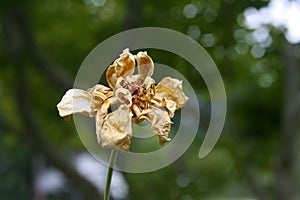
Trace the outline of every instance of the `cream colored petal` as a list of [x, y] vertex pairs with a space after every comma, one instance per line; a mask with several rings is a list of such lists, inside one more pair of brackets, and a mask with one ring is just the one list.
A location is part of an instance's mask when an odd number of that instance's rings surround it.
[[134, 75], [131, 75], [126, 77], [126, 81], [132, 85], [141, 85], [143, 82], [145, 78], [142, 77], [138, 74]]
[[100, 109], [101, 106], [104, 101], [109, 98], [113, 96], [113, 90], [111, 88], [98, 84], [86, 91], [89, 91], [87, 92], [91, 93], [92, 99], [91, 108], [92, 110], [96, 110]]
[[151, 109], [147, 109], [143, 111], [140, 117], [139, 116], [140, 121], [144, 120], [144, 119], [148, 120], [151, 124], [152, 129], [153, 133], [158, 135], [160, 144], [162, 145], [168, 141], [172, 140], [169, 137], [168, 139], [168, 135], [170, 131], [172, 122], [171, 121], [169, 116], [167, 112], [159, 108], [153, 107]]
[[79, 113], [92, 117], [96, 115], [95, 111], [91, 109], [91, 95], [89, 92], [79, 89], [69, 89], [63, 97], [61, 101], [57, 104], [57, 108], [61, 117], [66, 117], [70, 115]]
[[162, 102], [163, 107], [167, 108], [169, 112], [169, 116], [172, 118], [174, 117], [174, 113], [176, 109], [177, 109], [176, 104], [173, 100], [169, 100], [169, 99], [164, 98], [163, 97]]
[[139, 75], [130, 75], [123, 78], [124, 77], [119, 77], [117, 80], [114, 90], [116, 90], [120, 88], [124, 88], [131, 92], [131, 94], [135, 92], [134, 91], [141, 87], [140, 85], [143, 83], [144, 79]]
[[115, 85], [118, 77], [117, 76], [115, 71], [116, 71], [115, 69], [116, 65], [114, 62], [113, 64], [109, 66], [106, 72], [106, 79], [108, 83], [111, 88], [114, 88]]
[[102, 145], [102, 147], [113, 149], [122, 150], [128, 151], [130, 147], [132, 132], [131, 123], [131, 119], [132, 115], [129, 107], [125, 105], [121, 105], [118, 109], [107, 115], [104, 119], [102, 126], [101, 127], [101, 123], [98, 123], [98, 117], [96, 117], [96, 121], [97, 131], [98, 142]]
[[124, 77], [128, 75], [132, 75], [134, 71], [135, 65], [135, 61], [134, 57], [129, 51], [129, 49], [125, 49], [118, 59], [115, 60], [112, 65], [109, 66], [106, 73], [106, 79], [108, 83], [111, 88], [114, 88], [118, 78], [120, 77]]
[[130, 91], [124, 88], [118, 88], [115, 92], [115, 96], [119, 101], [120, 102], [125, 104], [129, 106], [133, 105], [132, 104], [132, 96]]
[[[103, 125], [104, 120], [108, 113], [108, 109], [113, 105], [117, 104], [118, 103], [118, 99], [116, 97], [112, 97], [108, 99], [103, 102], [100, 109], [97, 110], [96, 121], [96, 129], [99, 128], [101, 128]], [[98, 132], [97, 129], [96, 131]], [[98, 140], [99, 142], [99, 137]]]
[[147, 77], [146, 78], [143, 83], [143, 84], [148, 85], [150, 85], [155, 84], [155, 80], [149, 76]]
[[137, 62], [138, 72], [139, 75], [144, 78], [148, 76], [151, 76], [153, 73], [154, 68], [154, 64], [150, 56], [148, 56], [146, 51], [144, 52], [139, 52], [135, 57]]
[[167, 100], [171, 100], [175, 102], [176, 104], [176, 109], [183, 107], [188, 100], [188, 99], [187, 95], [186, 97], [182, 89], [182, 81], [168, 77], [166, 77], [161, 80], [161, 81], [156, 87], [156, 93], [155, 97], [160, 98], [164, 98]]
[[144, 95], [149, 99], [152, 99], [154, 97], [155, 93], [155, 82], [153, 78], [152, 80], [152, 78], [148, 76], [149, 77], [146, 77], [141, 87], [142, 91], [141, 91], [143, 94]]
[[116, 83], [114, 89], [115, 90], [119, 88], [126, 88], [127, 90], [128, 85], [130, 85], [129, 81], [127, 79], [128, 75], [126, 78], [126, 80], [124, 77], [120, 77], [118, 78]]
[[100, 138], [101, 134], [102, 128], [104, 121], [105, 118], [108, 114], [108, 110], [111, 105], [112, 101], [112, 99], [109, 99], [105, 101], [104, 102], [101, 107], [97, 112], [95, 119], [96, 125], [96, 132], [98, 143], [101, 143], [101, 136]]

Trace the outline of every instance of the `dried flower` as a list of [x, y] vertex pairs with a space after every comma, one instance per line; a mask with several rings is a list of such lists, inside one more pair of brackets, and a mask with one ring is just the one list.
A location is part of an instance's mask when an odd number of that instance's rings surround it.
[[[147, 52], [140, 52], [136, 55], [132, 55], [126, 48], [117, 60], [116, 60], [108, 68], [106, 74], [106, 78], [110, 88], [102, 85], [98, 84], [86, 91], [79, 89], [71, 89], [66, 92], [61, 101], [57, 106], [60, 116], [69, 119], [70, 115], [80, 113], [96, 119], [96, 131], [98, 142], [104, 147], [115, 149], [129, 150], [131, 141], [132, 133], [131, 122], [138, 123], [145, 120], [151, 123], [152, 130], [159, 138], [160, 145], [162, 145], [171, 139], [168, 136], [172, 122], [170, 118], [174, 117], [174, 112], [185, 104], [188, 99], [182, 91], [182, 81], [168, 77], [163, 78], [159, 84], [155, 85], [155, 81], [151, 78], [154, 68], [154, 64], [151, 58], [147, 54]], [[133, 75], [137, 61], [137, 66], [138, 74]], [[110, 109], [115, 104], [117, 109], [111, 112]]]

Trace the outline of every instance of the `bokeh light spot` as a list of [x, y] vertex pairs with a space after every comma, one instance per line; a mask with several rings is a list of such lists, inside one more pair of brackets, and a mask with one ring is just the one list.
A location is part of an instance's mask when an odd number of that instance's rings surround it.
[[186, 18], [193, 18], [197, 15], [198, 11], [198, 8], [193, 4], [189, 4], [185, 5], [185, 6], [183, 10], [183, 13]]

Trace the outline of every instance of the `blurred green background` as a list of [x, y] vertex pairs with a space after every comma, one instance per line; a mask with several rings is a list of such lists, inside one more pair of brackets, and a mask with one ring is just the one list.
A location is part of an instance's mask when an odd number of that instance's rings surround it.
[[[293, 40], [286, 35], [288, 28], [281, 24], [272, 23], [265, 18], [264, 24], [255, 27], [246, 23], [250, 18], [272, 3], [268, 1], [248, 0], [203, 0], [195, 1], [163, 0], [143, 1], [135, 0], [127, 1], [105, 0], [13, 0], [0, 2], [0, 101], [0, 199], [33, 199], [38, 200], [53, 199], [101, 199], [99, 188], [102, 183], [94, 184], [83, 172], [106, 177], [106, 168], [102, 173], [98, 167], [85, 168], [81, 172], [73, 161], [86, 151], [77, 134], [73, 122], [67, 123], [58, 116], [56, 106], [67, 89], [72, 87], [77, 71], [83, 60], [92, 49], [102, 41], [115, 34], [132, 28], [150, 26], [169, 28], [188, 35], [201, 44], [215, 61], [223, 78], [228, 98], [228, 111], [225, 125], [220, 139], [211, 153], [203, 159], [198, 159], [197, 155], [206, 132], [210, 116], [210, 101], [207, 89], [201, 77], [191, 73], [191, 67], [187, 62], [175, 55], [157, 50], [147, 50], [155, 62], [173, 66], [185, 75], [197, 91], [201, 114], [200, 130], [193, 144], [183, 156], [171, 165], [155, 172], [139, 174], [118, 173], [122, 181], [115, 182], [113, 199], [170, 199], [187, 200], [210, 199], [270, 199], [291, 200], [300, 198], [299, 156], [300, 56], [300, 47], [297, 41]], [[299, 6], [299, 1], [283, 1], [286, 5], [293, 2]], [[282, 17], [280, 10], [276, 13]]]

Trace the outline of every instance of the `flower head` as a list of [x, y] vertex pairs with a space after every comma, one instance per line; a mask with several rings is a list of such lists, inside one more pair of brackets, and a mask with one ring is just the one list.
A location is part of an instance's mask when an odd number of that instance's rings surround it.
[[[129, 51], [129, 49], [125, 49], [118, 59], [115, 60], [108, 68], [106, 74], [106, 79], [110, 87], [108, 87], [98, 84], [86, 91], [79, 89], [69, 89], [57, 106], [60, 116], [69, 119], [70, 115], [80, 113], [96, 119], [96, 131], [98, 142], [104, 147], [115, 149], [129, 150], [131, 141], [132, 133], [131, 123], [138, 123], [147, 120], [151, 125], [152, 130], [154, 134], [158, 135], [160, 144], [162, 145], [171, 139], [168, 136], [172, 124], [171, 119], [174, 115], [175, 111], [185, 105], [188, 100], [182, 90], [182, 81], [168, 77], [163, 78], [156, 86], [155, 80], [151, 78], [154, 68], [154, 64], [150, 56], [145, 52], [140, 52], [136, 55], [132, 55]], [[139, 74], [133, 74], [136, 66]], [[118, 108], [111, 112], [113, 104]]]

